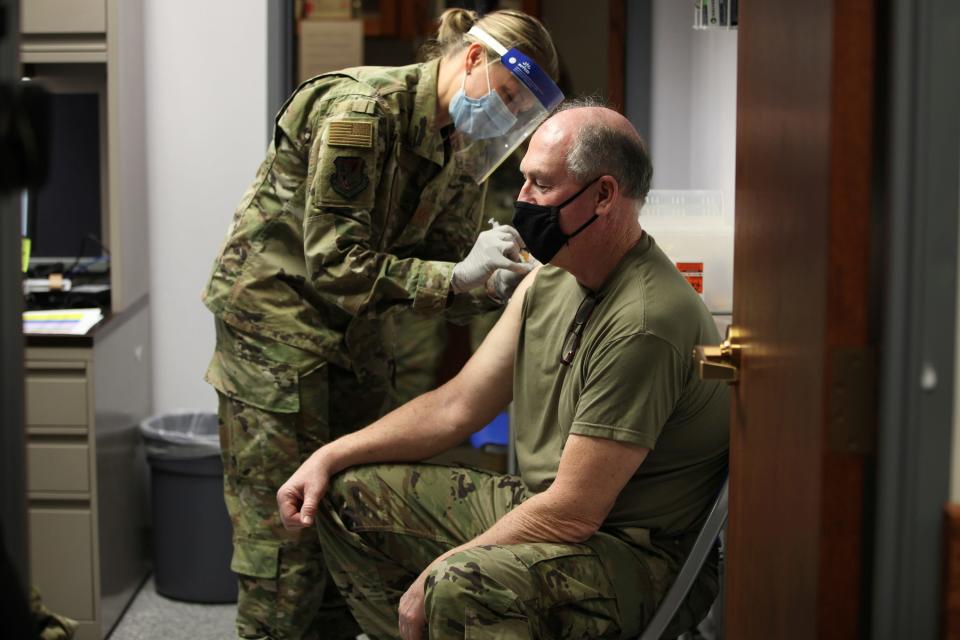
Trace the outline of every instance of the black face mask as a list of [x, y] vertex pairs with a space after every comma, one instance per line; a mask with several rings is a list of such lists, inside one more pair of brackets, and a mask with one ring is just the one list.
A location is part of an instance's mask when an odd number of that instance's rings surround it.
[[519, 233], [529, 251], [538, 261], [547, 264], [567, 242], [580, 233], [599, 217], [596, 213], [586, 222], [569, 235], [563, 232], [559, 223], [559, 211], [577, 198], [588, 188], [602, 176], [597, 176], [569, 198], [559, 205], [546, 206], [520, 201], [514, 202], [514, 215], [511, 223]]

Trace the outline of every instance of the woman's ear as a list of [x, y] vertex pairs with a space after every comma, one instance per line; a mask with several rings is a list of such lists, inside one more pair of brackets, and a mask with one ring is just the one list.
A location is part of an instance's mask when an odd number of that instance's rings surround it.
[[464, 60], [464, 68], [467, 75], [484, 62], [484, 50], [483, 45], [476, 43], [472, 43], [467, 48]]
[[599, 179], [596, 199], [596, 213], [601, 216], [609, 214], [613, 210], [613, 206], [619, 194], [619, 186], [616, 180], [612, 176], [604, 175]]

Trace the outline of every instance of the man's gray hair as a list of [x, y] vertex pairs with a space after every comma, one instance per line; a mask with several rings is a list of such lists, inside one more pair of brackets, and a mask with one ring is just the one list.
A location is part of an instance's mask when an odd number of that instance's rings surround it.
[[[616, 179], [623, 194], [627, 197], [644, 201], [649, 190], [653, 171], [652, 164], [645, 144], [639, 135], [614, 128], [602, 122], [581, 127], [576, 133], [566, 158], [566, 165], [569, 172], [577, 181], [585, 182], [601, 175], [610, 175]], [[556, 112], [585, 107], [606, 107], [601, 100], [591, 97], [570, 99], [561, 104]]]

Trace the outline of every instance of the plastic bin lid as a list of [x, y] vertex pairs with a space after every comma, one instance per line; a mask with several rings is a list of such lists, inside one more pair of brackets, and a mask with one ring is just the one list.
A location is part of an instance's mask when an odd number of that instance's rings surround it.
[[219, 432], [219, 421], [217, 415], [209, 412], [187, 411], [180, 411], [157, 415], [146, 419], [140, 423], [140, 431], [144, 439], [147, 455], [152, 457], [184, 459], [215, 455], [220, 453]]

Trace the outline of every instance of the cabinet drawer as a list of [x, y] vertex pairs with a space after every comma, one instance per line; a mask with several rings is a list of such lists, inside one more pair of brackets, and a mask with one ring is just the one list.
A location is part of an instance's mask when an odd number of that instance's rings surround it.
[[106, 0], [22, 0], [21, 5], [21, 32], [26, 34], [106, 33]]
[[94, 620], [94, 577], [92, 519], [90, 510], [52, 507], [31, 507], [29, 511], [31, 581], [39, 588], [45, 604], [53, 611], [78, 620]]
[[86, 444], [29, 442], [27, 446], [27, 460], [28, 490], [32, 492], [75, 492], [82, 493], [90, 491], [89, 457], [89, 449]]
[[88, 398], [87, 381], [84, 370], [45, 371], [41, 372], [28, 369], [25, 383], [26, 391], [26, 423], [28, 427], [52, 427], [65, 426], [69, 427], [88, 426]]

